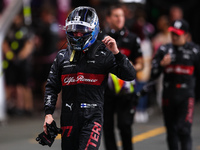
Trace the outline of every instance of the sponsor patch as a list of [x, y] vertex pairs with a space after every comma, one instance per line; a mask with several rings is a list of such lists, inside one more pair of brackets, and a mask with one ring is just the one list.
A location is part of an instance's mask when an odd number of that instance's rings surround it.
[[179, 74], [192, 75], [194, 71], [194, 66], [190, 66], [180, 65], [170, 65], [166, 67], [165, 70], [166, 73], [172, 73]]
[[62, 86], [66, 86], [73, 85], [81, 84], [96, 85], [101, 85], [101, 84], [103, 81], [105, 77], [105, 75], [103, 74], [93, 74], [87, 73], [77, 72], [79, 73], [70, 74], [66, 74], [61, 76]]

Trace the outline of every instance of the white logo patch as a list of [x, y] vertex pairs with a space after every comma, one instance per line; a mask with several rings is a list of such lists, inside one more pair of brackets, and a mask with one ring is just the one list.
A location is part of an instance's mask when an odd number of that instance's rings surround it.
[[171, 47], [169, 50], [170, 55], [171, 54], [173, 53], [173, 49]]
[[74, 19], [74, 21], [80, 21], [81, 17], [82, 16], [75, 16]]
[[71, 63], [68, 61], [64, 61], [64, 63]]
[[73, 65], [68, 65], [62, 67], [64, 68], [75, 67], [77, 65], [71, 64]]
[[193, 48], [193, 51], [196, 55], [198, 52], [199, 51], [195, 48]]
[[94, 59], [93, 61], [89, 61], [88, 59], [87, 63], [95, 63]]
[[70, 111], [72, 111], [72, 107], [73, 103], [70, 104], [72, 105], [70, 105], [66, 103], [66, 107], [69, 107]]
[[165, 51], [166, 51], [166, 48], [164, 46], [160, 46], [160, 50]]
[[106, 53], [102, 51], [101, 50], [101, 54], [106, 55]]
[[174, 24], [175, 28], [180, 29], [180, 28], [182, 25], [183, 24], [179, 21], [176, 21]]
[[64, 54], [60, 53], [58, 54], [64, 57]]
[[47, 97], [47, 101], [45, 105], [51, 105], [51, 95], [48, 95]]
[[185, 59], [190, 59], [190, 55], [184, 54], [183, 57]]
[[136, 41], [139, 45], [141, 42], [141, 41], [139, 37], [137, 37]]

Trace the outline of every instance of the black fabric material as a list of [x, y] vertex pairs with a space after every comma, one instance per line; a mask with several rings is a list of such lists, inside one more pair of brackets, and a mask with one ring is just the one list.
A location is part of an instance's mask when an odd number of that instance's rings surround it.
[[[79, 149], [96, 150], [99, 148], [101, 135], [101, 130], [103, 123], [103, 115], [104, 93], [107, 83], [107, 77], [110, 72], [116, 75], [121, 79], [130, 81], [134, 80], [136, 76], [136, 72], [125, 55], [119, 58], [115, 58], [111, 51], [104, 47], [106, 46], [100, 44], [97, 48], [95, 53], [90, 56], [95, 56], [93, 61], [88, 61], [87, 52], [94, 52], [94, 47], [89, 47], [88, 51], [84, 52], [80, 51], [79, 59], [75, 62], [70, 62], [71, 51], [70, 49], [66, 49], [59, 51], [55, 60], [51, 68], [49, 76], [47, 81], [44, 101], [45, 109], [45, 114], [53, 114], [57, 100], [57, 96], [62, 88], [62, 102], [61, 123], [61, 127], [63, 131], [62, 136], [62, 150], [77, 150]], [[89, 108], [85, 107], [81, 108], [81, 103], [95, 105], [95, 107]]]
[[49, 134], [47, 134], [44, 132], [40, 133], [36, 139], [37, 142], [38, 140], [38, 143], [44, 146], [45, 145], [49, 145], [47, 146], [51, 147], [55, 139], [58, 134], [62, 133], [62, 129], [58, 128], [55, 121], [54, 121], [50, 124], [46, 123], [47, 129], [47, 133]]
[[115, 138], [114, 129], [114, 115], [116, 112], [117, 116], [117, 125], [120, 131], [121, 138], [123, 143], [123, 149], [126, 150], [132, 150], [133, 148], [131, 138], [132, 140], [132, 131], [131, 126], [133, 122], [135, 108], [135, 104], [133, 104], [133, 94], [121, 95], [122, 96], [116, 95], [111, 95], [109, 89], [107, 89], [105, 95], [104, 114], [104, 125], [103, 127], [104, 131], [105, 145], [107, 150], [111, 149], [113, 150], [117, 150], [116, 142]]
[[94, 44], [92, 44], [90, 49], [87, 53], [87, 59], [90, 60], [94, 60], [95, 59], [95, 55], [97, 51], [100, 46], [105, 47], [105, 46], [101, 41], [97, 40]]
[[91, 150], [96, 150], [98, 149], [100, 145], [103, 120], [103, 116], [102, 112], [103, 108], [98, 106], [94, 108], [80, 108], [80, 103], [74, 102], [73, 103], [71, 111], [68, 107], [63, 106], [62, 108], [61, 121], [61, 127], [63, 130], [62, 139], [62, 143], [61, 145], [63, 150], [80, 150], [84, 149]]
[[[123, 54], [120, 60], [116, 59], [112, 52], [103, 46], [98, 46], [94, 62], [88, 62], [87, 54], [82, 52], [77, 62], [75, 63], [69, 61], [71, 54], [71, 50], [67, 49], [62, 50], [58, 52], [57, 56], [51, 68], [49, 76], [47, 82], [46, 87], [45, 98], [45, 114], [53, 114], [55, 107], [57, 99], [57, 95], [62, 87], [62, 96], [64, 102], [77, 100], [79, 102], [94, 103], [94, 102], [100, 106], [103, 106], [103, 102], [104, 96], [103, 96], [105, 88], [107, 84], [107, 76], [109, 72], [110, 72], [116, 75], [123, 80], [130, 81], [136, 78], [136, 71], [130, 63], [126, 56]], [[80, 84], [76, 82], [77, 76], [83, 78]], [[87, 80], [91, 78], [93, 80]]]
[[27, 60], [14, 60], [16, 61], [11, 61], [9, 62], [9, 66], [6, 70], [5, 68], [5, 76], [6, 84], [8, 85], [17, 86], [15, 85], [20, 85], [27, 86], [28, 84], [29, 79], [31, 70], [30, 67], [30, 62]]
[[49, 135], [45, 134], [45, 132], [41, 132], [43, 133], [40, 133], [36, 139], [37, 142], [43, 146], [48, 145], [50, 147], [51, 147], [53, 143], [55, 138], [53, 138]]
[[[104, 115], [104, 134], [106, 149], [109, 150], [117, 150], [114, 132], [114, 123], [111, 121], [114, 121], [114, 115], [116, 112], [118, 121], [118, 126], [122, 140], [123, 149], [126, 150], [132, 150], [133, 148], [131, 140], [132, 138], [131, 132], [132, 134], [131, 126], [133, 122], [134, 108], [132, 107], [135, 107], [137, 103], [137, 99], [134, 99], [134, 95], [130, 94], [116, 95], [114, 91], [110, 90], [107, 86], [105, 94]], [[112, 29], [105, 30], [100, 34], [99, 39], [103, 39], [106, 35], [108, 35], [115, 39], [119, 50], [120, 51], [118, 54], [114, 55], [117, 62], [119, 62], [124, 59], [123, 58], [125, 54], [134, 65], [136, 63], [136, 59], [142, 57], [142, 53], [140, 47], [140, 40], [134, 33], [130, 32], [125, 28], [123, 28], [123, 29], [119, 31], [115, 31]]]
[[[163, 72], [164, 76], [163, 85], [164, 86], [163, 93], [163, 103], [162, 101], [163, 108], [163, 112], [165, 125], [167, 129], [167, 139], [169, 150], [179, 149], [179, 143], [181, 150], [192, 150], [192, 144], [191, 131], [193, 114], [194, 104], [194, 95], [195, 82], [196, 78], [199, 78], [200, 72], [200, 54], [199, 47], [193, 43], [186, 43], [181, 46], [175, 46], [171, 44], [164, 45], [160, 47], [152, 62], [152, 66], [151, 79], [152, 81], [156, 79]], [[163, 68], [160, 63], [163, 58], [166, 54], [170, 54], [171, 58], [171, 63]]]
[[[164, 45], [160, 47], [152, 62], [151, 80], [155, 80], [163, 71], [164, 73], [164, 83], [163, 98], [168, 97], [168, 95], [171, 95], [172, 97], [181, 95], [194, 97], [195, 79], [197, 77], [199, 77], [200, 73], [200, 64], [199, 62], [200, 58], [200, 54], [199, 47], [193, 43], [186, 43], [185, 45], [178, 47], [171, 44]], [[171, 64], [163, 68], [160, 64], [161, 61], [166, 54], [170, 54], [172, 58], [172, 60]], [[180, 86], [177, 89], [177, 85], [181, 85]], [[182, 85], [186, 85], [183, 87], [181, 87]]]
[[[167, 129], [167, 141], [169, 149], [170, 150], [180, 149], [183, 150], [192, 150], [192, 142], [191, 131], [193, 115], [194, 105], [194, 98], [192, 97], [186, 97], [184, 98], [183, 97], [179, 98], [167, 99], [168, 98], [163, 99], [163, 105], [162, 110], [163, 108], [163, 113], [165, 125]], [[179, 142], [180, 140], [180, 144], [179, 146]]]

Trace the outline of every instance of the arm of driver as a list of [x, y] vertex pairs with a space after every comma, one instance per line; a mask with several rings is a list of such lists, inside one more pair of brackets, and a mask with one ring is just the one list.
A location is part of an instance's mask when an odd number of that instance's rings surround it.
[[51, 124], [53, 121], [54, 120], [51, 114], [47, 114], [45, 117], [45, 120], [43, 125], [43, 129], [46, 135], [47, 133], [48, 135], [47, 130], [46, 123]]

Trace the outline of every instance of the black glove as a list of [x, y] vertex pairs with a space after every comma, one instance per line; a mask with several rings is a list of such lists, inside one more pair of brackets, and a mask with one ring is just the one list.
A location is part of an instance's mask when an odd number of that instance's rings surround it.
[[37, 142], [38, 140], [39, 144], [41, 144], [43, 146], [48, 145], [50, 148], [53, 143], [55, 138], [51, 138], [50, 135], [45, 134], [45, 132], [41, 132], [43, 133], [40, 133], [36, 139]]
[[51, 124], [47, 124], [46, 122], [47, 130], [48, 136], [49, 134], [51, 138], [55, 138], [57, 135], [62, 133], [62, 129], [57, 127], [56, 123], [54, 120]]
[[56, 136], [60, 133], [62, 133], [62, 129], [61, 129], [56, 126], [56, 122], [54, 121], [50, 124], [46, 123], [47, 129], [47, 133], [49, 134], [45, 134], [45, 132], [40, 133], [36, 139], [37, 142], [38, 140], [39, 144], [40, 144], [44, 146], [44, 145], [48, 145], [50, 148], [51, 146], [52, 145], [54, 141]]
[[136, 93], [135, 94], [135, 98], [139, 100], [139, 98], [146, 95], [152, 91], [152, 86], [156, 84], [157, 80], [152, 80], [154, 81], [150, 81], [145, 85], [144, 86], [141, 91], [140, 91]]

